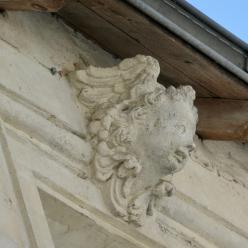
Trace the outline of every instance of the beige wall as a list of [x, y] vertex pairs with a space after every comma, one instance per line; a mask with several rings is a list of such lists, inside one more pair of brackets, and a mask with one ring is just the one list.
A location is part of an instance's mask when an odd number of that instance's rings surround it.
[[[48, 14], [14, 12], [0, 18], [0, 126], [0, 247], [54, 247], [54, 234], [64, 230], [66, 221], [72, 212], [63, 210], [64, 220], [60, 223], [59, 212], [53, 217], [53, 206], [48, 197], [41, 198], [46, 210], [42, 207], [38, 189], [45, 191], [82, 215], [82, 224], [86, 217], [92, 220], [97, 230], [101, 228], [105, 229], [109, 247], [123, 247], [123, 239], [136, 247], [219, 247], [223, 248], [248, 247], [248, 145], [230, 142], [202, 141], [196, 138], [197, 149], [184, 170], [176, 175], [174, 180], [177, 190], [175, 196], [166, 199], [157, 206], [157, 212], [142, 228], [136, 228], [127, 224], [112, 216], [103, 201], [99, 190], [86, 176], [88, 169], [87, 164], [90, 158], [91, 149], [85, 138], [87, 133], [85, 120], [67, 78], [58, 74], [52, 75], [50, 68], [54, 67], [58, 70], [73, 70], [75, 64], [81, 68], [91, 64], [107, 67], [119, 62], [100, 48], [67, 27], [60, 21]], [[79, 239], [80, 232], [69, 231], [67, 242]], [[94, 247], [88, 245], [86, 236], [82, 247]], [[52, 229], [52, 235], [48, 226]]]

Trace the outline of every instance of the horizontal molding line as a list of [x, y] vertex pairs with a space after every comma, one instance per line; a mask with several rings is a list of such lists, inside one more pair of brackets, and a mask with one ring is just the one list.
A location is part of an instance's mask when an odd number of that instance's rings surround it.
[[0, 95], [1, 93], [16, 102], [22, 105], [32, 111], [41, 116], [55, 125], [77, 136], [82, 139], [86, 139], [86, 136], [82, 133], [80, 133], [72, 128], [67, 124], [63, 121], [57, 118], [57, 117], [38, 106], [34, 104], [30, 101], [27, 99], [26, 99], [12, 91], [8, 89], [0, 83]]
[[[90, 145], [81, 137], [80, 137], [70, 130], [63, 125], [59, 125], [55, 122], [51, 121], [51, 119], [46, 117], [51, 116], [51, 115], [41, 111], [37, 108], [24, 101], [24, 105], [22, 99], [14, 96], [0, 86], [0, 117], [3, 121], [18, 130], [23, 132], [32, 139], [35, 139], [42, 143], [46, 144], [54, 150], [55, 150], [72, 160], [82, 164], [86, 163], [90, 160], [91, 149]], [[3, 91], [8, 94], [1, 94]]]
[[213, 219], [219, 221], [217, 222], [224, 224], [222, 225], [234, 232], [247, 239], [247, 243], [248, 241], [248, 233], [245, 232], [233, 224], [217, 214], [210, 210], [206, 207], [202, 205], [190, 197], [179, 191], [177, 191], [176, 194], [177, 197], [182, 200], [187, 204], [189, 204], [193, 207], [197, 209], [201, 212], [205, 214], [207, 216]]
[[32, 137], [32, 138], [25, 132], [19, 129], [17, 129], [11, 125], [5, 122], [2, 122], [2, 126], [6, 129], [4, 130], [10, 131], [17, 136], [22, 138], [26, 140], [43, 153], [47, 155], [52, 160], [57, 162], [62, 165], [65, 169], [69, 170], [72, 174], [77, 176], [80, 178], [84, 177], [88, 174], [87, 173], [83, 168], [88, 166], [87, 164], [81, 161], [76, 161], [65, 155], [65, 154], [55, 150], [50, 146], [42, 142], [41, 142], [37, 139]]

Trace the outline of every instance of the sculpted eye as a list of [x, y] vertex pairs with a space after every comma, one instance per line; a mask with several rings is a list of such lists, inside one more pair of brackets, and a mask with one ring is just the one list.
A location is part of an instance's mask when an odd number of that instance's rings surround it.
[[186, 127], [184, 126], [186, 125], [179, 124], [175, 125], [175, 127], [176, 131], [180, 134], [182, 134], [186, 132]]
[[146, 114], [146, 110], [144, 108], [138, 107], [134, 109], [133, 109], [130, 114], [131, 117], [133, 121], [141, 121], [145, 119]]
[[161, 127], [161, 123], [160, 119], [157, 119], [154, 124], [154, 128], [156, 128]]
[[168, 119], [171, 119], [176, 117], [176, 113], [174, 112], [169, 112], [168, 115]]
[[126, 106], [121, 110], [124, 112], [129, 111], [129, 107], [127, 106]]

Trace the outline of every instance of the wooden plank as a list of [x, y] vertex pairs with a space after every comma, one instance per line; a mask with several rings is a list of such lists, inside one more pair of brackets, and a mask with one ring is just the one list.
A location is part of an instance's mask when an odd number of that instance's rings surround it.
[[[74, 1], [67, 4], [58, 12], [68, 24], [72, 26], [77, 30], [78, 30], [91, 39], [95, 40], [101, 46], [108, 51], [121, 58], [132, 57], [138, 54], [142, 54], [149, 55], [156, 57], [156, 55], [149, 49], [145, 47], [139, 42], [120, 30], [110, 23], [101, 17], [97, 15], [91, 10], [86, 7], [79, 2]], [[197, 92], [197, 96], [216, 96], [200, 85], [182, 72], [175, 71], [173, 65], [168, 64], [167, 61], [160, 59], [161, 75], [158, 81], [166, 86], [173, 84], [177, 86], [180, 84], [191, 84]]]
[[205, 139], [223, 140], [227, 140], [248, 141], [248, 101], [240, 100], [216, 99], [198, 98], [196, 101], [196, 105], [198, 109], [199, 121], [197, 127], [197, 132], [199, 136]]
[[59, 10], [64, 4], [64, 0], [0, 0], [0, 9], [7, 10], [25, 10], [40, 11], [55, 12]]
[[[196, 90], [199, 96], [209, 97], [210, 96], [216, 96], [224, 98], [241, 99], [248, 99], [248, 88], [245, 83], [221, 67], [204, 55], [197, 51], [172, 33], [162, 28], [147, 17], [123, 1], [119, 0], [79, 0], [76, 7], [74, 2], [70, 3], [62, 10], [61, 15], [68, 20], [83, 32], [87, 32], [105, 48], [122, 58], [132, 56], [141, 52], [136, 46], [142, 47], [145, 53], [153, 56], [158, 59], [161, 65], [161, 76], [170, 84], [191, 84]], [[80, 5], [85, 6], [95, 14], [96, 20], [92, 17], [91, 25], [88, 20], [82, 18], [83, 14], [78, 10], [72, 9], [80, 7]], [[113, 31], [105, 35], [95, 34], [102, 28], [106, 25]], [[122, 37], [125, 35], [130, 42], [126, 43], [120, 40], [120, 36], [114, 34], [118, 32], [122, 32]], [[136, 41], [135, 46], [132, 46], [131, 40]], [[67, 14], [73, 12], [77, 17]], [[99, 16], [105, 24], [99, 22]], [[115, 45], [110, 47], [110, 43]]]
[[[230, 75], [224, 70], [196, 51], [182, 43], [182, 41], [176, 41], [171, 37], [175, 45], [166, 52], [169, 59], [165, 58], [161, 51], [162, 56], [157, 56], [156, 52], [153, 48], [156, 44], [150, 47], [142, 43], [140, 39], [136, 39], [119, 28], [119, 23], [117, 19], [115, 23], [110, 23], [109, 19], [104, 18], [99, 14], [102, 9], [99, 9], [97, 13], [94, 8], [90, 7], [95, 1], [90, 2], [85, 0], [83, 2], [89, 4], [86, 6], [79, 1], [67, 4], [59, 13], [64, 19], [69, 24], [90, 38], [95, 40], [103, 47], [107, 50], [122, 58], [135, 56], [137, 54], [147, 54], [155, 57], [160, 61], [161, 71], [160, 82], [166, 85], [172, 84], [176, 85], [183, 84], [191, 84], [196, 90], [199, 96], [216, 96], [217, 94], [210, 93], [205, 87], [216, 90], [219, 96], [237, 98], [246, 98], [247, 90], [246, 86]], [[207, 139], [224, 140], [247, 140], [247, 136], [245, 133], [245, 124], [248, 120], [246, 112], [248, 112], [247, 105], [247, 101], [227, 100], [201, 98], [196, 101], [199, 112], [199, 122], [197, 128], [197, 133], [202, 137]], [[193, 60], [196, 56], [195, 64], [191, 70], [181, 71], [178, 65], [181, 59], [189, 59]], [[241, 102], [243, 107], [240, 114], [235, 113], [241, 106], [237, 107]], [[194, 79], [196, 77], [202, 83], [203, 81], [205, 85], [198, 84]], [[104, 5], [110, 1], [98, 1]], [[242, 118], [237, 118], [241, 114]], [[147, 38], [145, 34], [143, 39]], [[219, 85], [218, 78], [221, 82]], [[177, 49], [181, 50], [173, 52]], [[191, 72], [192, 76], [188, 76]], [[174, 57], [177, 56], [177, 61]], [[232, 112], [228, 113], [229, 109]]]

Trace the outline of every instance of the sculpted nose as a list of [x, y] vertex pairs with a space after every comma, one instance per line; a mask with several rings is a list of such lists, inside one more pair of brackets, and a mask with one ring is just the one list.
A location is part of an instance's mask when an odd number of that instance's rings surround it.
[[194, 143], [190, 145], [187, 145], [186, 147], [188, 150], [190, 152], [194, 151], [196, 148], [195, 144]]

